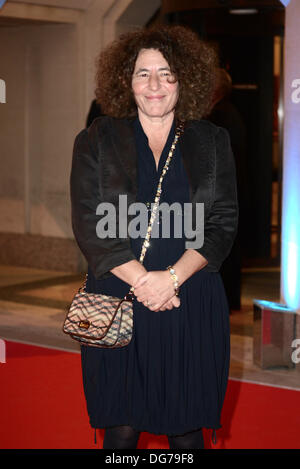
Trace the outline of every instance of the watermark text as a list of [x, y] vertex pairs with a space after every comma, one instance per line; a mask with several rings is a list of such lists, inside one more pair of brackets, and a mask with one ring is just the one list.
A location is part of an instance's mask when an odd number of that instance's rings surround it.
[[296, 364], [300, 363], [300, 339], [294, 339], [291, 345], [292, 348], [296, 348], [295, 349], [292, 353], [291, 358], [292, 362]]
[[[189, 202], [181, 204], [177, 202], [170, 204], [163, 202], [157, 206], [151, 233], [151, 238], [156, 238], [160, 237], [165, 238], [185, 238], [185, 246], [189, 249], [198, 249], [202, 247], [204, 242], [204, 203], [197, 203], [193, 204]], [[134, 239], [146, 236], [149, 223], [149, 216], [153, 211], [154, 203], [151, 204], [151, 211], [144, 202], [135, 202], [127, 205], [127, 195], [122, 193], [119, 197], [119, 202], [118, 206], [109, 202], [103, 202], [97, 205], [96, 214], [101, 216], [101, 219], [97, 222], [96, 229], [97, 236], [102, 239], [109, 238], [126, 238], [128, 236]], [[128, 224], [128, 216], [130, 216], [130, 220]]]
[[6, 103], [6, 84], [4, 80], [2, 79], [0, 79], [0, 103]]
[[0, 363], [6, 363], [6, 344], [4, 340], [2, 339], [0, 339]]

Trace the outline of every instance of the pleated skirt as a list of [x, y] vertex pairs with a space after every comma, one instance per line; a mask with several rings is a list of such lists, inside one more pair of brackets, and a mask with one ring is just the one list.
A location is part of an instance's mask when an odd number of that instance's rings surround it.
[[[221, 413], [228, 381], [230, 354], [230, 332], [228, 303], [220, 273], [201, 270], [190, 277], [182, 286], [180, 291], [181, 307], [159, 312], [152, 311], [134, 299], [134, 323], [132, 340], [126, 347], [117, 349], [103, 349], [87, 346], [81, 346], [83, 383], [90, 423], [93, 428], [104, 428], [117, 425], [129, 425], [140, 431], [146, 431], [154, 434], [179, 435], [200, 428], [217, 429], [221, 427]], [[124, 295], [128, 290], [128, 285], [124, 283]]]

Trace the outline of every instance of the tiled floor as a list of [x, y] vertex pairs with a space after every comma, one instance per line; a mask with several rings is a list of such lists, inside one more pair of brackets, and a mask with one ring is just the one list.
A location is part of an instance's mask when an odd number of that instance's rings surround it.
[[[62, 332], [62, 325], [69, 306], [75, 293], [85, 277], [64, 272], [60, 272], [1, 265], [0, 270], [0, 338], [64, 349], [79, 352], [79, 345]], [[269, 269], [247, 269], [243, 270], [242, 295], [242, 306], [240, 311], [233, 311], [230, 317], [231, 327], [231, 358], [230, 377], [250, 381], [300, 389], [300, 381], [299, 364], [293, 369], [264, 370], [253, 364], [253, 314], [252, 299], [256, 298], [275, 301], [279, 301], [280, 273], [277, 268]]]

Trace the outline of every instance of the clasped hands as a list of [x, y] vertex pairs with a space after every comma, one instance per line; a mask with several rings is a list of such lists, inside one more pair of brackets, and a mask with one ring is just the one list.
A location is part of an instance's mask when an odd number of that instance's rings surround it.
[[170, 273], [167, 271], [150, 271], [142, 275], [133, 286], [134, 288], [134, 293], [138, 301], [143, 303], [146, 307], [153, 311], [163, 311], [167, 309], [170, 310], [180, 305], [180, 301], [179, 297], [175, 295], [173, 282], [171, 278]]

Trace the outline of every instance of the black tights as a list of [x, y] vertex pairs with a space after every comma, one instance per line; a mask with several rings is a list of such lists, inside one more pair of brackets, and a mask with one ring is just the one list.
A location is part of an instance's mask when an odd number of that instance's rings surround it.
[[[139, 440], [140, 432], [127, 425], [108, 427], [105, 431], [103, 445], [103, 449], [136, 449]], [[201, 428], [183, 435], [173, 436], [168, 436], [169, 445], [170, 449], [204, 449], [204, 444], [202, 430]]]

